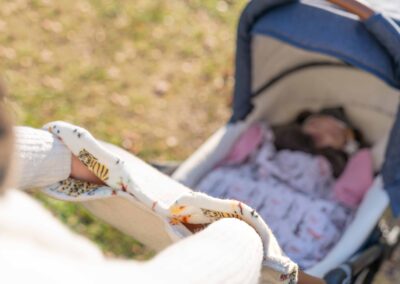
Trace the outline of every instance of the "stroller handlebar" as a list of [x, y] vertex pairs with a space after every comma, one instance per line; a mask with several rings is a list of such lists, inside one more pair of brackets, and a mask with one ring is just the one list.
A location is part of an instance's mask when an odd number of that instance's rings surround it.
[[358, 16], [364, 21], [368, 19], [375, 14], [374, 10], [356, 0], [328, 0], [328, 2], [330, 2], [342, 8], [347, 11], [352, 13]]

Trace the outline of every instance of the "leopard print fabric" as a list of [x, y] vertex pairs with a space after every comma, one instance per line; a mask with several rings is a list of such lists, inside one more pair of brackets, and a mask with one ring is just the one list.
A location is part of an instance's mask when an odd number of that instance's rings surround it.
[[86, 182], [77, 180], [70, 178], [67, 179], [59, 182], [59, 186], [54, 189], [56, 192], [61, 193], [68, 195], [72, 197], [77, 197], [81, 195], [86, 193], [90, 195], [90, 193], [94, 193], [95, 189], [97, 189], [98, 185], [93, 184]]

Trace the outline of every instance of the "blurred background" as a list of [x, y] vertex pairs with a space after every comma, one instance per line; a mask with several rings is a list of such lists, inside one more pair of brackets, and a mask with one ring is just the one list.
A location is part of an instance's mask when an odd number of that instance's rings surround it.
[[[233, 66], [236, 26], [240, 13], [247, 1], [243, 0], [151, 0], [120, 1], [104, 0], [0, 0], [0, 74], [8, 88], [10, 101], [17, 124], [39, 127], [52, 120], [65, 120], [89, 129], [97, 138], [117, 144], [147, 161], [184, 160], [230, 117], [229, 103], [233, 85]], [[108, 257], [147, 259], [153, 255], [152, 251], [95, 218], [79, 205], [61, 202], [36, 194], [37, 198], [70, 228], [96, 242]], [[396, 269], [400, 264], [400, 257], [398, 252], [394, 261], [386, 264], [376, 283], [397, 283], [400, 276]]]

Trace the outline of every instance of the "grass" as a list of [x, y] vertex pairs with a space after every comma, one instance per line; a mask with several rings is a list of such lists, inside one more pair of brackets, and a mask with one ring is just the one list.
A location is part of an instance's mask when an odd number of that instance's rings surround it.
[[[139, 0], [133, 1], [97, 0], [0, 0], [0, 73], [9, 89], [9, 99], [17, 124], [39, 127], [52, 120], [65, 120], [88, 128], [97, 138], [114, 143], [134, 153], [145, 160], [183, 160], [228, 119], [230, 112], [228, 104], [233, 86], [233, 67], [235, 31], [240, 12], [247, 1], [243, 0]], [[73, 230], [91, 239], [109, 256], [124, 258], [146, 259], [152, 256], [152, 252], [130, 237], [126, 236], [95, 218], [79, 205], [57, 201], [36, 193], [36, 198], [52, 211], [58, 218]], [[390, 279], [396, 279], [398, 262], [385, 265], [385, 270], [390, 272]], [[384, 283], [384, 276], [380, 277], [377, 283]]]
[[[182, 160], [195, 150], [203, 141], [227, 120], [230, 113], [228, 104], [233, 84], [233, 65], [235, 32], [238, 16], [246, 1], [187, 0], [155, 1], [142, 0], [132, 1], [86, 0], [0, 0], [0, 73], [9, 90], [9, 99], [17, 124], [40, 127], [47, 122], [55, 120], [65, 120], [89, 129], [97, 138], [114, 143], [134, 153], [145, 160]], [[153, 253], [135, 241], [122, 234], [90, 215], [79, 205], [57, 201], [37, 193], [36, 197], [70, 228], [96, 242], [107, 255], [139, 259], [148, 258]]]

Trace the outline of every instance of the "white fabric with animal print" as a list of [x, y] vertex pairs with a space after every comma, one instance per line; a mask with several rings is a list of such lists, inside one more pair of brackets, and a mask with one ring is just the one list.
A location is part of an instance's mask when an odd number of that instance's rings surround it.
[[273, 142], [273, 134], [270, 128], [264, 127], [263, 142], [260, 148], [254, 151], [247, 161], [241, 164], [218, 167], [204, 177], [196, 189], [217, 198], [232, 198], [243, 202], [256, 209], [274, 233], [280, 245], [288, 256], [304, 269], [312, 267], [324, 257], [338, 240], [348, 223], [352, 219], [353, 212], [335, 201], [332, 197], [333, 178], [329, 162], [323, 156], [314, 156], [303, 152], [286, 150], [276, 151]]
[[139, 159], [135, 159], [126, 164], [122, 159], [108, 150], [101, 144], [85, 129], [63, 122], [52, 122], [43, 127], [48, 130], [64, 142], [67, 147], [98, 177], [108, 186], [98, 186], [74, 180], [70, 178], [46, 188], [44, 192], [58, 199], [73, 201], [82, 201], [94, 199], [106, 198], [115, 195], [139, 202], [163, 218], [177, 238], [187, 236], [192, 233], [182, 224], [208, 224], [223, 218], [237, 218], [244, 221], [254, 228], [262, 239], [264, 248], [263, 275], [268, 274], [268, 283], [296, 283], [298, 276], [298, 266], [284, 254], [270, 229], [256, 211], [241, 201], [214, 198], [202, 193], [192, 191], [181, 184], [158, 172]]

